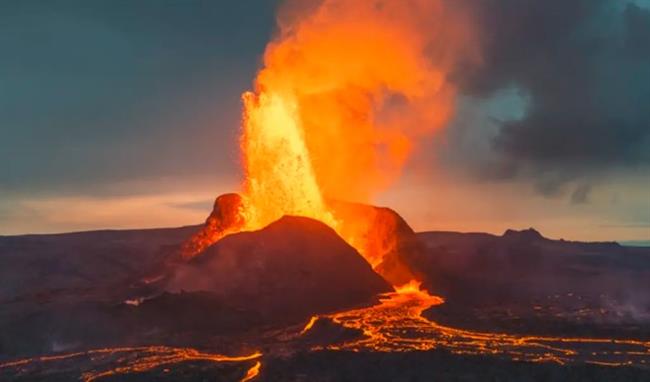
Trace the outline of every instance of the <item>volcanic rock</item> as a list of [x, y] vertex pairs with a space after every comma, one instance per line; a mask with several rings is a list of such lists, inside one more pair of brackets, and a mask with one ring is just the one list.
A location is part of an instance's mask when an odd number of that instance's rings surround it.
[[[425, 247], [411, 228], [401, 216], [391, 209], [363, 204], [333, 200], [328, 200], [327, 203], [339, 224], [340, 233], [346, 238], [355, 237], [354, 247], [360, 251], [378, 273], [393, 285], [402, 285], [414, 279], [421, 279], [413, 271], [413, 263], [418, 262], [426, 251]], [[240, 231], [244, 224], [241, 213], [242, 199], [237, 193], [222, 194], [215, 200], [214, 207], [203, 227], [184, 244], [181, 256], [186, 260], [197, 256], [210, 245], [230, 234]]]
[[528, 228], [528, 229], [517, 231], [519, 230], [507, 229], [502, 236], [503, 237], [511, 240], [515, 240], [527, 242], [531, 242], [543, 240], [545, 239], [538, 231], [533, 228]]
[[607, 337], [650, 336], [650, 293], [645, 285], [650, 277], [650, 248], [635, 248], [622, 246], [614, 242], [579, 242], [547, 238], [532, 228], [520, 231], [508, 230], [500, 236], [483, 233], [425, 232], [417, 234], [428, 249], [426, 256], [415, 266], [423, 276], [423, 286], [446, 298], [446, 304], [431, 309], [431, 318], [442, 324], [473, 329], [544, 335], [582, 335], [586, 337]]
[[242, 206], [242, 199], [240, 195], [235, 193], [229, 193], [218, 196], [215, 200], [213, 210], [206, 220], [200, 231], [195, 234], [184, 244], [180, 255], [184, 258], [188, 259], [193, 257], [218, 240], [228, 234], [240, 231], [244, 224], [244, 222], [239, 212]]
[[427, 250], [414, 231], [398, 213], [389, 208], [357, 203], [337, 201], [329, 201], [328, 204], [332, 209], [336, 218], [342, 226], [342, 231], [354, 237], [361, 238], [358, 249], [365, 253], [369, 253], [375, 260], [374, 269], [393, 285], [399, 286], [407, 283], [412, 280], [421, 278], [414, 270], [413, 264], [417, 263], [425, 255]]
[[291, 317], [302, 320], [314, 314], [329, 312], [367, 303], [377, 294], [392, 291], [391, 286], [377, 274], [356, 250], [339, 237], [333, 229], [318, 221], [301, 217], [286, 216], [259, 231], [238, 233], [226, 236], [186, 263], [178, 265], [168, 282], [167, 289], [172, 292], [185, 291], [209, 291], [231, 302], [236, 300], [247, 306], [254, 306], [264, 314]]

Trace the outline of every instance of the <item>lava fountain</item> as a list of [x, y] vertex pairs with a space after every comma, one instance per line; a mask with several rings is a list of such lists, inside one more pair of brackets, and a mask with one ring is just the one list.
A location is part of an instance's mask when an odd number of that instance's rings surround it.
[[[386, 252], [396, 249], [399, 234], [412, 230], [396, 214], [364, 205], [396, 179], [419, 140], [442, 128], [452, 115], [457, 89], [449, 79], [458, 66], [477, 59], [471, 24], [454, 2], [439, 0], [362, 1], [324, 0], [314, 4], [302, 1], [291, 2], [280, 11], [277, 35], [268, 45], [252, 91], [243, 94], [242, 134], [240, 143], [244, 176], [241, 193], [221, 195], [204, 227], [185, 244], [181, 256], [187, 261], [226, 235], [241, 231], [258, 230], [286, 215], [304, 216], [326, 223], [361, 254], [375, 270], [395, 286], [397, 291], [383, 296], [377, 305], [312, 318], [294, 338], [307, 336], [321, 317], [362, 334], [358, 338], [315, 349], [391, 352], [447, 349], [457, 354], [501, 354], [517, 360], [566, 362], [579, 361], [615, 365], [644, 365], [650, 353], [650, 341], [528, 336], [475, 332], [442, 326], [423, 317], [422, 312], [444, 301], [420, 289], [414, 274], [386, 266]], [[259, 352], [241, 356], [224, 356], [189, 348], [151, 347], [109, 348], [0, 363], [0, 369], [22, 369], [82, 357], [99, 366], [84, 373], [82, 379], [89, 381], [111, 376], [141, 372], [185, 362], [243, 363], [250, 366], [241, 381], [250, 381], [260, 374], [263, 355]]]
[[256, 77], [254, 90], [243, 95], [242, 133], [240, 142], [244, 174], [241, 194], [220, 195], [204, 228], [186, 244], [183, 256], [187, 259], [198, 255], [208, 246], [230, 233], [261, 228], [286, 215], [304, 216], [327, 223], [395, 287], [395, 292], [385, 295], [377, 305], [311, 318], [298, 336], [308, 335], [321, 317], [364, 334], [360, 338], [314, 349], [365, 351], [421, 351], [443, 348], [457, 354], [500, 354], [516, 360], [565, 362], [578, 361], [600, 363], [610, 360], [613, 351], [625, 359], [612, 365], [642, 364], [646, 360], [650, 342], [632, 340], [527, 336], [476, 332], [445, 327], [422, 317], [423, 311], [445, 301], [420, 288], [416, 275], [404, 271], [398, 276], [385, 269], [386, 242], [398, 240], [399, 233], [410, 230], [407, 224], [365, 205], [395, 180], [420, 139], [443, 127], [453, 113], [456, 89], [449, 76], [464, 62], [477, 60], [471, 24], [455, 4], [438, 0], [370, 1], [323, 0], [316, 6], [290, 4], [280, 13], [278, 35], [267, 45], [262, 68]]
[[[457, 63], [474, 55], [469, 24], [458, 10], [439, 0], [414, 0], [394, 2], [325, 0], [316, 6], [307, 6], [302, 2], [289, 3], [280, 12], [277, 36], [266, 48], [262, 68], [258, 74], [252, 91], [243, 95], [241, 150], [244, 173], [241, 198], [225, 208], [237, 210], [229, 215], [229, 223], [217, 222], [210, 231], [199, 234], [185, 247], [184, 258], [191, 258], [228, 233], [259, 229], [285, 215], [299, 215], [319, 220], [331, 226], [375, 268], [382, 262], [383, 252], [375, 245], [386, 230], [368, 228], [373, 224], [366, 213], [334, 201], [370, 202], [374, 195], [388, 186], [396, 178], [419, 139], [443, 127], [452, 114], [456, 88], [447, 78]], [[394, 285], [410, 281], [402, 277]]]

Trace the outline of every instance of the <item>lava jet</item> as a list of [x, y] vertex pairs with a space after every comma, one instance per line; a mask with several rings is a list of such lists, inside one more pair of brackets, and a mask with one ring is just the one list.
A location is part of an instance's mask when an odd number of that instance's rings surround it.
[[[309, 381], [536, 380], [650, 380], [650, 296], [637, 286], [650, 279], [649, 251], [628, 249], [616, 243], [582, 243], [548, 239], [535, 230], [508, 231], [503, 235], [444, 232], [416, 233], [394, 209], [374, 205], [418, 155], [426, 155], [422, 142], [450, 123], [456, 106], [477, 101], [471, 97], [460, 98], [464, 68], [479, 66], [489, 57], [478, 50], [479, 43], [500, 47], [497, 41], [476, 32], [480, 27], [462, 1], [430, 0], [321, 0], [313, 2], [294, 1], [294, 7], [279, 13], [275, 36], [267, 45], [251, 89], [243, 94], [239, 148], [242, 177], [234, 192], [218, 196], [204, 224], [180, 228], [0, 237], [0, 379], [109, 381], [128, 380]], [[556, 55], [571, 53], [569, 65], [546, 65], [547, 53], [524, 58], [508, 54], [494, 76], [531, 86], [531, 115], [545, 123], [537, 98], [560, 109], [568, 122], [578, 111], [536, 93], [550, 78], [543, 69], [569, 67], [583, 86], [591, 72], [608, 78], [607, 64], [597, 70], [580, 70], [574, 50], [555, 46], [534, 21], [531, 28], [545, 39], [542, 45]], [[506, 135], [495, 143], [526, 163], [507, 164], [508, 177], [527, 170], [533, 155], [524, 155], [511, 142], [521, 137], [537, 139], [538, 131], [524, 129], [520, 119], [501, 121]], [[572, 158], [590, 155], [590, 150], [559, 143], [551, 148], [528, 143], [542, 157], [558, 152]], [[635, 57], [635, 67], [643, 67], [643, 55], [630, 52], [648, 42], [630, 37], [612, 52]], [[631, 32], [644, 32], [641, 6], [631, 5], [625, 16], [636, 23]], [[607, 39], [605, 32], [584, 44], [582, 32], [573, 37], [591, 52]], [[616, 143], [644, 140], [632, 127], [621, 131]], [[120, 43], [122, 34], [100, 24], [101, 33]], [[573, 198], [578, 205], [588, 199], [589, 187], [583, 185]], [[575, 89], [564, 83], [553, 88], [573, 96]], [[509, 29], [521, 50], [529, 41]], [[560, 16], [552, 36], [568, 27]], [[544, 80], [526, 80], [529, 73], [542, 73]], [[617, 150], [597, 149], [622, 161]], [[506, 74], [523, 61], [531, 67]], [[491, 78], [472, 91], [483, 93]], [[553, 6], [551, 14], [562, 14], [564, 6]], [[606, 31], [626, 29], [608, 22]], [[583, 0], [576, 15], [588, 8]], [[527, 24], [519, 19], [508, 28]], [[629, 298], [623, 291], [640, 291]]]

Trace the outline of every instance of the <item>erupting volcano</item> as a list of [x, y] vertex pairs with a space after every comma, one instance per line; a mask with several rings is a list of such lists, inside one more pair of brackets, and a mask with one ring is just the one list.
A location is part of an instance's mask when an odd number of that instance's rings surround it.
[[[359, 380], [391, 380], [393, 375], [374, 368], [385, 361], [403, 371], [419, 356], [411, 380], [425, 380], [428, 372], [452, 359], [457, 376], [474, 369], [473, 376], [501, 378], [492, 361], [525, 375], [558, 376], [567, 364], [588, 375], [647, 377], [650, 356], [650, 333], [637, 309], [621, 311], [609, 304], [608, 286], [616, 281], [649, 276], [631, 256], [637, 254], [615, 243], [584, 243], [549, 240], [534, 230], [508, 231], [503, 235], [439, 233], [416, 233], [394, 209], [373, 206], [377, 196], [396, 181], [421, 142], [445, 127], [456, 111], [459, 66], [481, 63], [472, 16], [458, 3], [441, 0], [368, 1], [324, 0], [311, 4], [293, 2], [279, 11], [277, 35], [268, 44], [252, 90], [244, 93], [239, 144], [243, 171], [240, 190], [218, 196], [203, 226], [129, 233], [101, 232], [41, 239], [29, 237], [0, 241], [0, 254], [40, 249], [68, 253], [99, 253], [100, 263], [89, 265], [73, 256], [68, 267], [77, 278], [23, 292], [18, 288], [0, 299], [10, 307], [0, 344], [20, 343], [0, 364], [0, 372], [14, 379], [76, 377], [86, 381], [132, 378], [176, 380], [218, 376], [224, 380], [336, 380], [344, 374], [323, 374], [337, 361], [343, 371], [350, 361]], [[565, 280], [594, 280], [588, 289], [567, 292]], [[624, 265], [604, 277], [598, 267], [618, 261]], [[131, 253], [120, 260], [104, 260], [105, 253]], [[541, 272], [553, 273], [554, 286], [540, 281]]]
[[[454, 64], [469, 54], [470, 30], [459, 14], [440, 1], [390, 2], [351, 2], [330, 0], [305, 15], [290, 14], [280, 19], [278, 35], [268, 46], [264, 56], [264, 65], [255, 82], [255, 91], [243, 94], [244, 107], [241, 146], [244, 176], [241, 198], [232, 197], [217, 203], [220, 216], [186, 246], [183, 257], [187, 259], [198, 255], [203, 249], [229, 233], [245, 230], [258, 230], [285, 215], [297, 215], [320, 220], [334, 229], [376, 269], [381, 269], [387, 253], [393, 250], [398, 222], [383, 219], [369, 210], [342, 201], [367, 203], [396, 177], [419, 139], [442, 127], [451, 115], [455, 89], [447, 78]], [[398, 285], [410, 281], [402, 267], [400, 275], [381, 274]], [[428, 19], [433, 14], [438, 22], [434, 29], [429, 25]]]

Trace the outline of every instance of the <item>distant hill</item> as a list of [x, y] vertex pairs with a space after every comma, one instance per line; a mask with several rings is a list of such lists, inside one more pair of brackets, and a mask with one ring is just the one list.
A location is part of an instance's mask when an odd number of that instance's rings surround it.
[[445, 314], [451, 321], [463, 317], [471, 327], [481, 326], [493, 330], [500, 328], [511, 331], [538, 319], [534, 327], [550, 331], [570, 325], [610, 327], [614, 328], [642, 326], [650, 330], [650, 291], [646, 285], [650, 277], [650, 248], [624, 246], [614, 242], [580, 242], [548, 239], [534, 229], [520, 231], [508, 230], [501, 236], [482, 233], [422, 232], [417, 235], [428, 249], [415, 265], [425, 277], [424, 285], [430, 290], [447, 298], [447, 303], [439, 308], [436, 319], [441, 320]]
[[152, 229], [122, 230], [107, 230], [52, 234], [43, 234], [8, 236], [0, 236], [0, 280], [0, 302], [18, 298], [24, 295], [37, 293], [42, 290], [81, 288], [91, 285], [101, 287], [121, 282], [126, 283], [146, 272], [149, 267], [177, 249], [184, 240], [197, 230], [198, 226]]

